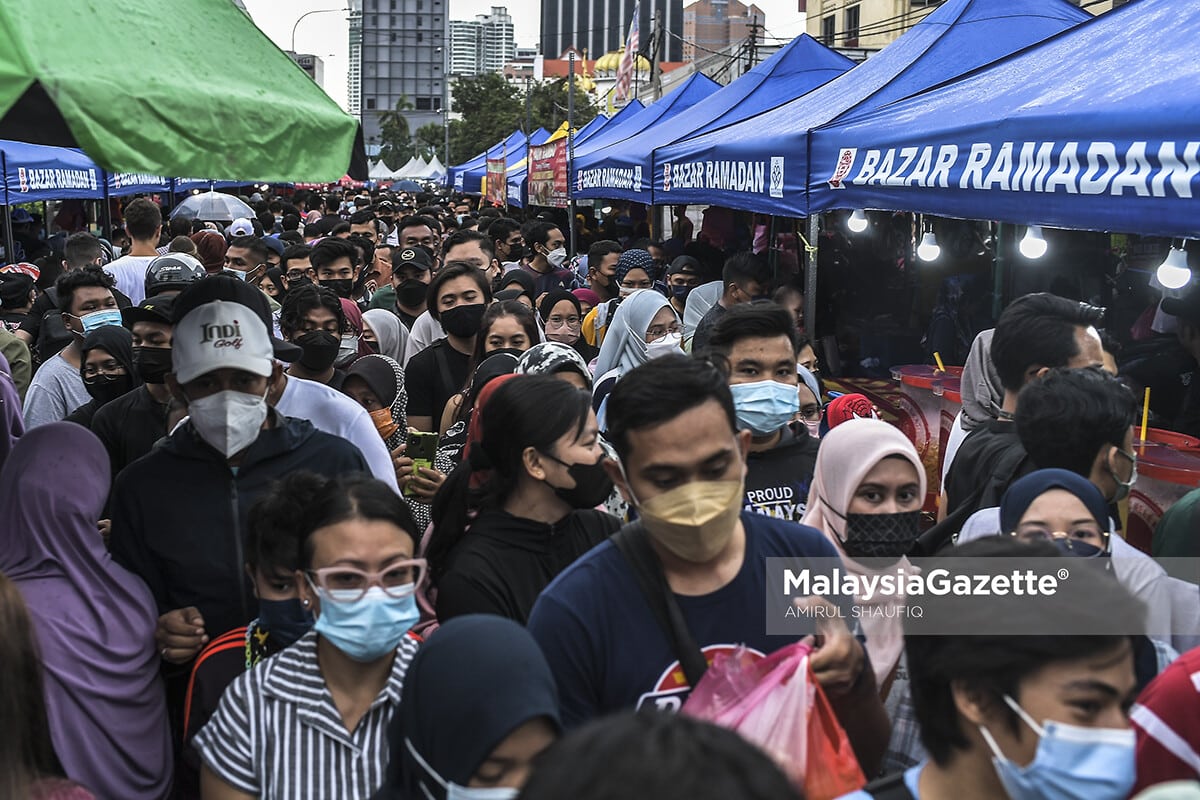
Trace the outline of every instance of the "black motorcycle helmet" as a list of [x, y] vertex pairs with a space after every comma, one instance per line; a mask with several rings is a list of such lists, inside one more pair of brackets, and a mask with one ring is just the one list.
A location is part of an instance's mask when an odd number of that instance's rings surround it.
[[206, 276], [206, 271], [200, 261], [187, 253], [169, 253], [153, 259], [147, 267], [144, 283], [145, 296], [149, 297], [166, 292], [179, 292]]

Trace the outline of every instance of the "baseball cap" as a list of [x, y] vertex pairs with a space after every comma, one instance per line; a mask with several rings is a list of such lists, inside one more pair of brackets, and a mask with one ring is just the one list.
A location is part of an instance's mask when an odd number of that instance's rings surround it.
[[168, 253], [153, 259], [147, 266], [144, 281], [144, 295], [149, 296], [162, 292], [182, 290], [206, 276], [206, 271], [202, 263], [196, 258], [186, 253]]
[[258, 315], [240, 303], [215, 299], [189, 310], [176, 324], [172, 340], [172, 360], [176, 377], [179, 382], [186, 383], [200, 376], [221, 368], [240, 369], [262, 377], [270, 376], [273, 369], [272, 346], [268, 330]]
[[256, 314], [268, 331], [268, 338], [277, 359], [289, 362], [298, 360], [302, 353], [301, 347], [275, 337], [270, 333], [273, 329], [272, 313], [265, 294], [260, 290], [236, 278], [219, 274], [210, 276], [193, 284], [176, 297], [172, 317], [176, 326], [189, 313], [201, 305], [217, 300], [239, 303]]
[[34, 221], [32, 215], [26, 210], [22, 208], [15, 208], [10, 215], [12, 224], [26, 224]]
[[394, 253], [393, 258], [393, 270], [396, 271], [406, 266], [413, 266], [423, 271], [427, 271], [431, 269], [433, 264], [432, 258], [427, 249], [423, 247], [412, 247], [405, 248], [399, 252], [398, 257]]
[[129, 329], [137, 322], [153, 322], [168, 325], [172, 324], [173, 314], [174, 296], [154, 296], [146, 298], [140, 305], [122, 309], [122, 324]]
[[1163, 313], [1173, 316], [1179, 319], [1192, 324], [1200, 324], [1200, 287], [1194, 287], [1181, 297], [1165, 297], [1162, 301], [1160, 307]]
[[396, 213], [397, 207], [391, 200], [381, 200], [375, 207], [376, 212], [381, 214], [386, 213]]
[[14, 308], [24, 306], [29, 303], [29, 296], [34, 284], [34, 278], [24, 273], [14, 272], [10, 273], [0, 273], [0, 309]]
[[685, 255], [680, 255], [671, 262], [667, 270], [667, 275], [683, 274], [696, 275], [700, 274], [700, 265], [697, 259], [691, 256]]
[[254, 227], [252, 222], [246, 218], [240, 218], [233, 221], [226, 230], [226, 234], [230, 239], [238, 236], [250, 236], [254, 234]]
[[21, 274], [26, 275], [32, 278], [36, 281], [40, 276], [40, 269], [37, 265], [27, 262], [9, 263], [0, 269], [0, 273], [13, 274]]
[[273, 252], [281, 257], [286, 245], [276, 236], [267, 236], [262, 239], [263, 243]]

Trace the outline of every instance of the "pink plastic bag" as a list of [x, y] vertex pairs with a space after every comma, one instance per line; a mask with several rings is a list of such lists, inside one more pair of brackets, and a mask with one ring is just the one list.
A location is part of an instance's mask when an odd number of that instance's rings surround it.
[[743, 647], [728, 655], [718, 655], [683, 707], [681, 712], [734, 730], [770, 755], [808, 800], [829, 800], [861, 788], [866, 782], [848, 740], [809, 667], [810, 645], [799, 641], [759, 660]]

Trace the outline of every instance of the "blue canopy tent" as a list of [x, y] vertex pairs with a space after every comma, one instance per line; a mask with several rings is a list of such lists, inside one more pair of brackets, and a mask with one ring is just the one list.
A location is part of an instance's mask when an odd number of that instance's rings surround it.
[[173, 190], [178, 193], [185, 192], [189, 192], [193, 190], [204, 191], [240, 187], [238, 186], [248, 185], [249, 182], [228, 181], [213, 181], [204, 179], [190, 178], [177, 178], [173, 180]]
[[0, 141], [0, 159], [3, 163], [5, 205], [54, 199], [101, 199], [104, 195], [104, 171], [80, 150], [10, 141]]
[[[1064, 0], [949, 0], [878, 54], [835, 79], [784, 105], [710, 132], [659, 148], [654, 153], [654, 191], [676, 203], [706, 203], [762, 213], [800, 217], [808, 215], [809, 132], [847, 112], [876, 108], [940, 84], [1073, 27], [1092, 16]], [[671, 192], [664, 192], [663, 175], [670, 174]]]
[[[649, 203], [654, 167], [652, 156], [654, 149], [689, 136], [715, 129], [782, 104], [844, 73], [855, 65], [853, 61], [833, 51], [805, 34], [794, 39], [764, 61], [728, 85], [665, 122], [660, 119], [658, 123], [629, 138], [614, 144], [595, 154], [587, 165], [600, 169], [599, 178], [582, 196], [597, 196]], [[619, 180], [604, 180], [626, 175], [630, 169], [641, 177], [640, 184], [634, 187]], [[667, 202], [656, 195], [654, 203]]]
[[[447, 171], [447, 181], [456, 191], [463, 191], [465, 171], [473, 169], [486, 169], [486, 160], [492, 152], [501, 153], [506, 146], [510, 149], [515, 149], [519, 143], [523, 143], [525, 137], [522, 131], [516, 130], [504, 140], [460, 165], [449, 167]], [[477, 185], [476, 194], [479, 189]]]
[[[598, 133], [611, 123], [617, 124], [621, 120], [638, 112], [645, 107], [640, 102], [634, 99], [610, 118], [600, 113], [578, 131], [575, 136], [576, 144], [582, 143]], [[528, 162], [508, 175], [507, 185], [508, 205], [520, 208], [525, 206], [527, 201], [527, 190]]]
[[987, 219], [1069, 228], [1126, 231], [1167, 236], [1200, 237], [1200, 127], [1200, 63], [1192, 50], [1200, 32], [1200, 14], [1183, 14], [1174, 0], [1140, 0], [961, 79], [868, 114], [857, 114], [814, 132], [809, 192], [813, 209], [842, 207], [914, 210], [946, 216]]
[[172, 179], [168, 177], [144, 174], [118, 173], [106, 173], [107, 196], [125, 196], [135, 194], [167, 193], [171, 191], [172, 185]]
[[[613, 186], [629, 186], [636, 191], [643, 185], [642, 166], [634, 166], [613, 171], [604, 166], [603, 152], [605, 148], [628, 139], [658, 123], [665, 123], [721, 89], [720, 85], [702, 73], [695, 73], [685, 80], [678, 88], [622, 123], [607, 125], [603, 131], [575, 150], [570, 177], [574, 189], [573, 196], [577, 199], [614, 197]], [[639, 200], [648, 203], [650, 199], [647, 195]]]
[[[486, 159], [505, 158], [506, 168], [514, 167], [525, 159], [527, 146], [524, 134], [519, 131], [515, 134], [519, 137], [518, 144], [514, 147], [506, 140], [488, 150], [483, 164], [463, 171], [461, 192], [472, 194], [482, 194], [483, 180], [486, 175]], [[544, 143], [552, 135], [540, 126], [530, 134], [528, 142], [536, 146]]]

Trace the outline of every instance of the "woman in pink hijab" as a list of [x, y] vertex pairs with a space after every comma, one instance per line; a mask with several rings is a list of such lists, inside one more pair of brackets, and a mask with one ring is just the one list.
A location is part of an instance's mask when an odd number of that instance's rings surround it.
[[[873, 575], [915, 571], [904, 556], [911, 550], [920, 532], [920, 516], [926, 488], [925, 471], [914, 446], [897, 428], [878, 419], [853, 419], [847, 421], [830, 431], [821, 442], [803, 523], [821, 530], [841, 553], [846, 571], [856, 575]], [[875, 596], [868, 600], [856, 598], [869, 655], [883, 699], [887, 700], [903, 650], [903, 596]]]

